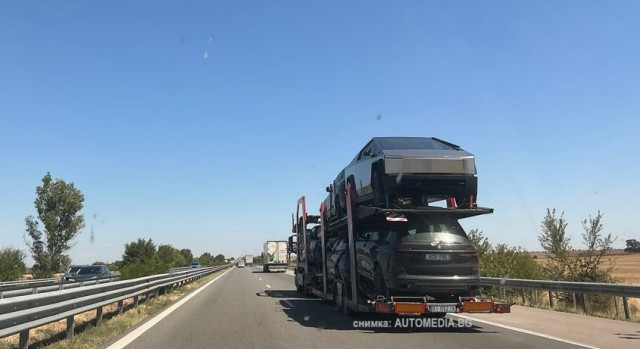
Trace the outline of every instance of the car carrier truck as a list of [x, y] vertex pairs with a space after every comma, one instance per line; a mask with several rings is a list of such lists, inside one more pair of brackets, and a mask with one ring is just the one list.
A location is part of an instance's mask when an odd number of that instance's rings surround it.
[[263, 272], [269, 272], [273, 271], [280, 272], [285, 272], [287, 267], [288, 261], [288, 246], [287, 241], [266, 241], [263, 246]]
[[[510, 311], [509, 304], [501, 304], [481, 295], [479, 264], [477, 254], [458, 222], [459, 219], [492, 213], [493, 209], [480, 207], [464, 208], [457, 207], [454, 198], [447, 200], [447, 207], [426, 207], [393, 209], [355, 205], [353, 189], [349, 182], [346, 189], [347, 216], [329, 219], [325, 205], [321, 203], [319, 215], [308, 215], [305, 196], [298, 200], [290, 242], [296, 241], [296, 252], [295, 285], [298, 291], [332, 301], [334, 306], [346, 314], [354, 312], [370, 312], [439, 317], [448, 313], [473, 312], [505, 313]], [[332, 267], [328, 271], [327, 264], [328, 259]]]

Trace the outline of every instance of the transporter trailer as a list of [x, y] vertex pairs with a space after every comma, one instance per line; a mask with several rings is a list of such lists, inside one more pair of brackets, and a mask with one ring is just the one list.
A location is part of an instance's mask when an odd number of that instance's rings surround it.
[[[399, 209], [389, 209], [354, 205], [353, 189], [349, 183], [346, 189], [346, 216], [328, 219], [324, 202], [320, 208], [320, 215], [307, 215], [306, 200], [304, 196], [298, 200], [293, 228], [294, 235], [289, 238], [289, 246], [296, 246], [295, 250], [288, 251], [296, 253], [295, 284], [299, 292], [332, 301], [335, 307], [347, 315], [357, 312], [368, 312], [416, 316], [430, 316], [441, 317], [449, 313], [510, 313], [510, 305], [471, 292], [466, 296], [460, 296], [454, 301], [443, 302], [426, 294], [419, 293], [397, 296], [377, 295], [373, 298], [365, 296], [359, 286], [362, 278], [358, 275], [356, 245], [356, 222], [373, 217], [385, 217], [386, 221], [403, 220], [404, 215], [445, 215], [459, 219], [492, 213], [494, 209], [475, 206], [471, 208], [456, 208], [454, 199], [447, 200], [447, 207], [426, 207]], [[328, 247], [329, 240], [334, 238], [337, 231], [347, 232], [348, 242], [348, 279], [336, 280], [332, 285], [328, 285], [327, 269]]]

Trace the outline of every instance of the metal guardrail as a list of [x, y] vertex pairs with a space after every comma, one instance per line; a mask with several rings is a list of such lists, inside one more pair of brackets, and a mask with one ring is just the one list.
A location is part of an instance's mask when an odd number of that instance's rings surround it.
[[38, 294], [19, 296], [0, 300], [0, 338], [20, 333], [19, 348], [28, 348], [29, 331], [34, 328], [61, 320], [66, 319], [67, 327], [67, 336], [71, 337], [74, 333], [74, 316], [87, 311], [96, 310], [96, 316], [95, 325], [101, 325], [103, 315], [103, 307], [117, 302], [119, 315], [124, 311], [124, 299], [133, 298], [133, 307], [138, 305], [140, 296], [146, 296], [145, 300], [153, 295], [167, 292], [174, 287], [180, 286], [220, 270], [230, 267], [232, 265], [222, 265], [224, 266], [195, 268], [189, 270], [99, 284]]
[[[573, 282], [542, 280], [516, 279], [488, 277], [481, 277], [481, 285], [486, 286], [492, 286], [519, 289], [543, 290], [549, 292], [549, 302], [553, 308], [553, 297], [552, 292], [556, 292], [573, 293], [575, 305], [575, 294], [590, 294], [605, 295], [617, 297], [622, 297], [625, 316], [627, 320], [631, 319], [628, 304], [628, 298], [640, 298], [640, 285], [601, 283]], [[582, 296], [583, 307], [586, 311], [586, 300]]]
[[109, 282], [119, 279], [119, 274], [110, 276], [80, 280], [74, 280], [68, 281], [60, 279], [52, 279], [50, 282], [49, 279], [40, 279], [48, 281], [42, 281], [25, 284], [24, 285], [16, 283], [13, 285], [0, 286], [0, 299], [8, 298], [32, 294], [36, 294], [62, 290], [67, 289]]
[[28, 285], [33, 284], [48, 283], [52, 283], [57, 282], [61, 279], [59, 278], [46, 278], [42, 279], [32, 279], [28, 280], [10, 281], [6, 281], [0, 282], [0, 289], [6, 287], [10, 287]]

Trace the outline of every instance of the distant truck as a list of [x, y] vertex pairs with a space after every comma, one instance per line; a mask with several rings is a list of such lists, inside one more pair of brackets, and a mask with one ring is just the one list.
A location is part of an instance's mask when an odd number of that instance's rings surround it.
[[281, 272], [285, 272], [287, 267], [288, 259], [288, 248], [287, 241], [268, 241], [264, 243], [263, 250], [263, 272], [277, 271]]
[[246, 266], [249, 267], [253, 266], [254, 261], [253, 260], [253, 255], [245, 255], [244, 261]]

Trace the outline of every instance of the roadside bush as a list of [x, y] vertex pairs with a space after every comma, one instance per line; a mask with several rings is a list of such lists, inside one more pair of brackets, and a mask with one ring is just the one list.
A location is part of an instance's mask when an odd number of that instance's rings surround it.
[[18, 280], [23, 273], [24, 273], [26, 269], [24, 261], [25, 253], [19, 249], [9, 247], [0, 249], [0, 281], [11, 281]]
[[138, 261], [128, 264], [120, 269], [120, 280], [129, 279], [152, 275], [158, 274], [167, 273], [170, 267], [165, 263], [161, 261], [157, 254], [152, 256], [152, 257], [146, 260], [142, 261]]

